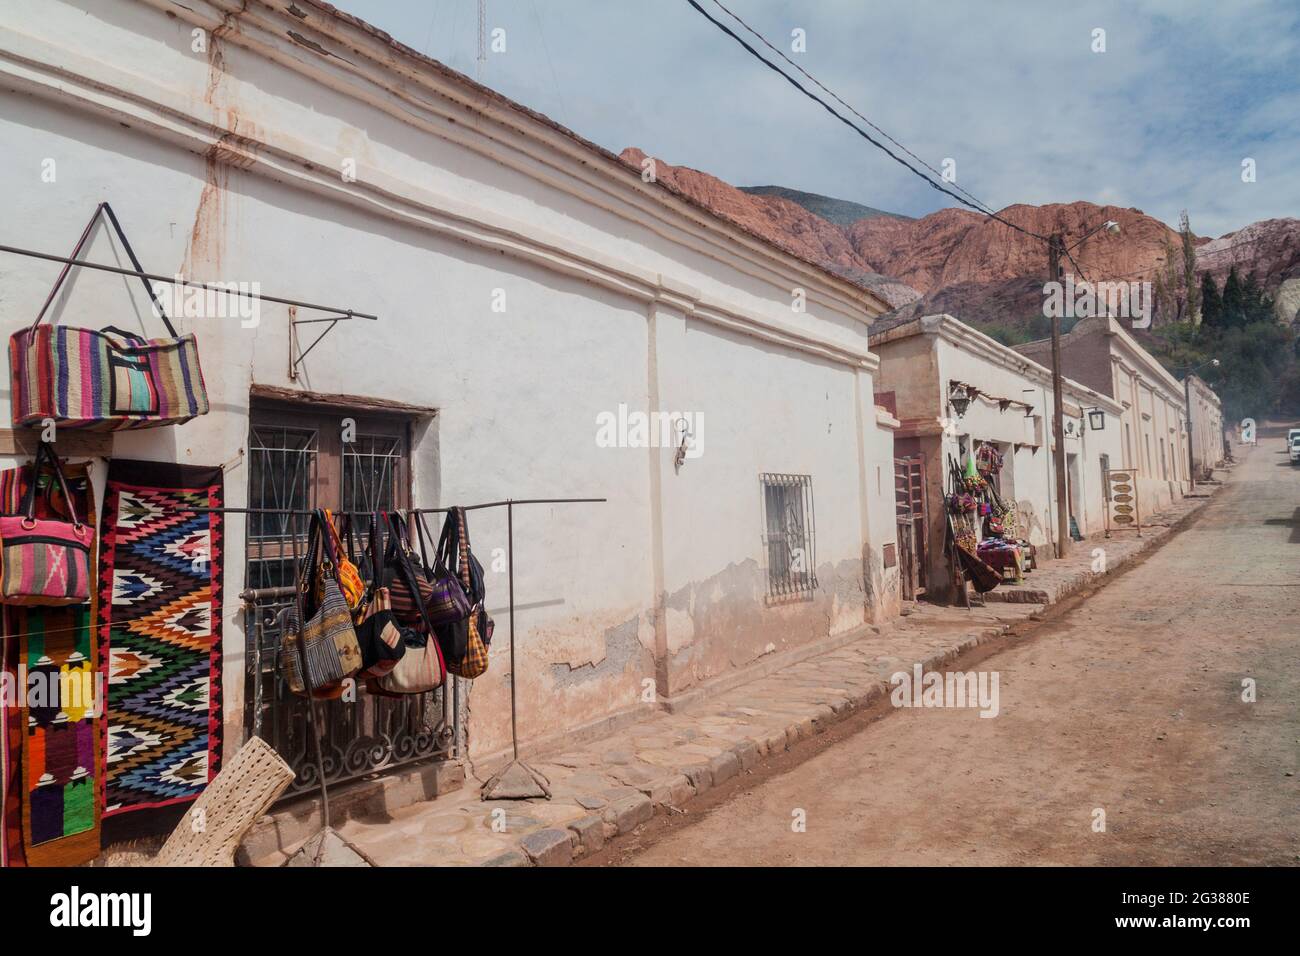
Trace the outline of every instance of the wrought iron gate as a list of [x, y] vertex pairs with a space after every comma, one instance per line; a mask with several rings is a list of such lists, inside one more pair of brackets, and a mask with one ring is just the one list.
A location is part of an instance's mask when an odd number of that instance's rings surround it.
[[[343, 441], [342, 415], [326, 416], [276, 406], [254, 409], [249, 442], [249, 510], [246, 535], [245, 619], [247, 640], [246, 726], [273, 746], [297, 773], [288, 796], [318, 787], [318, 775], [311, 747], [306, 700], [290, 693], [280, 673], [280, 613], [292, 603], [294, 594], [294, 555], [306, 552], [307, 517], [274, 513], [328, 507], [341, 511], [364, 513], [408, 506], [409, 493], [408, 425], [403, 421], [350, 417], [354, 431]], [[416, 761], [454, 756], [459, 739], [454, 687], [445, 686], [437, 691], [398, 699], [380, 698], [360, 691], [352, 699], [318, 702], [324, 772], [329, 783], [343, 782]], [[369, 528], [359, 519], [356, 529], [363, 539]]]

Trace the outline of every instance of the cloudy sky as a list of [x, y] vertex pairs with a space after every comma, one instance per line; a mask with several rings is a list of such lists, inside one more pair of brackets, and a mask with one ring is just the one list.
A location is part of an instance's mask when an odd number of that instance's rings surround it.
[[[958, 185], [992, 206], [1081, 200], [1136, 207], [1173, 225], [1185, 207], [1197, 234], [1216, 236], [1260, 219], [1300, 214], [1300, 5], [1292, 0], [1155, 0], [1074, 4], [1013, 0], [722, 0], [737, 14], [867, 117], [936, 168], [954, 159]], [[615, 151], [635, 145], [674, 164], [702, 169], [738, 185], [779, 184], [917, 216], [952, 204], [770, 72], [682, 0], [488, 0], [488, 27], [504, 29], [506, 51], [487, 55], [482, 82]], [[477, 0], [333, 0], [337, 4], [457, 70], [475, 75]], [[698, 0], [710, 13], [745, 35], [711, 0]], [[792, 30], [806, 34], [806, 53], [790, 52]], [[1242, 182], [1242, 162], [1254, 159], [1256, 182]], [[1097, 29], [1104, 30], [1105, 52], [1093, 51]]]

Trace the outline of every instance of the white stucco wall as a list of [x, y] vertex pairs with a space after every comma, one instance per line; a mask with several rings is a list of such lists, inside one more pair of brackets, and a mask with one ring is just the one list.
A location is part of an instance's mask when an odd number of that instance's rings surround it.
[[[226, 464], [228, 505], [246, 504], [249, 389], [253, 384], [357, 395], [438, 408], [438, 419], [413, 448], [414, 502], [422, 507], [526, 497], [605, 496], [609, 503], [518, 508], [514, 519], [521, 734], [526, 741], [554, 737], [644, 707], [646, 680], [670, 696], [777, 649], [807, 645], [863, 624], [888, 604], [863, 586], [862, 560], [892, 538], [892, 481], [877, 495], [872, 462], [890, 460], [891, 433], [876, 422], [866, 321], [882, 304], [691, 207], [563, 134], [312, 8], [303, 23], [264, 3], [171, 4], [149, 0], [9, 0], [0, 33], [0, 181], [6, 182], [2, 241], [66, 255], [98, 200], [111, 201], [147, 270], [205, 280], [259, 282], [264, 292], [376, 313], [381, 321], [341, 323], [306, 359], [297, 382], [289, 380], [288, 309], [267, 303], [254, 330], [229, 319], [177, 321], [196, 332], [213, 412], [184, 426], [114, 436], [114, 456]], [[808, 605], [764, 606], [760, 472], [790, 471], [813, 476], [820, 592]], [[702, 454], [675, 473], [670, 449], [597, 447], [596, 416], [625, 404], [636, 410], [687, 411], [704, 416]], [[161, 334], [137, 282], [84, 270], [70, 282], [53, 318], [70, 325], [132, 325]], [[489, 602], [499, 621], [491, 671], [473, 685], [469, 729], [475, 752], [496, 753], [509, 742], [504, 573], [489, 571]], [[228, 738], [243, 738], [242, 518], [227, 522], [224, 691]], [[10, 334], [36, 314], [58, 266], [0, 256], [0, 289]], [[484, 557], [505, 543], [505, 515], [500, 511], [472, 515], [474, 549]], [[108, 263], [124, 259], [101, 232], [85, 256]], [[286, 38], [290, 26], [340, 55], [326, 57]], [[215, 27], [206, 54], [191, 51], [192, 29]], [[344, 159], [357, 160], [357, 182], [343, 182], [338, 172]], [[793, 288], [807, 291], [807, 311], [790, 309]]]

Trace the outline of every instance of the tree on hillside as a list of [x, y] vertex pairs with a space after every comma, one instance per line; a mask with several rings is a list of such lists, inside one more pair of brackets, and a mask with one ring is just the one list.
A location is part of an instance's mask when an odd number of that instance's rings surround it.
[[1185, 301], [1184, 316], [1193, 326], [1200, 325], [1202, 308], [1199, 291], [1196, 281], [1196, 253], [1194, 239], [1190, 226], [1187, 211], [1183, 210], [1180, 216], [1180, 229], [1182, 260], [1182, 286], [1185, 291]]
[[1196, 260], [1195, 246], [1186, 211], [1180, 217], [1180, 250], [1176, 250], [1167, 237], [1164, 242], [1163, 261], [1155, 275], [1155, 310], [1162, 324], [1188, 322], [1194, 327], [1201, 322], [1201, 291], [1197, 282], [1195, 266]]
[[1229, 273], [1225, 281], [1222, 294], [1223, 327], [1227, 328], [1240, 327], [1246, 323], [1244, 295], [1241, 281], [1234, 264], [1230, 269]]
[[1182, 272], [1172, 244], [1167, 238], [1164, 243], [1164, 257], [1163, 262], [1155, 274], [1155, 312], [1162, 325], [1183, 322], [1186, 306], [1186, 296], [1182, 281]]
[[1251, 270], [1242, 286], [1243, 308], [1246, 324], [1273, 321], [1274, 304], [1272, 297], [1267, 295], [1254, 270]]
[[1221, 327], [1223, 323], [1223, 302], [1217, 285], [1211, 273], [1207, 271], [1201, 274], [1201, 283], [1200, 287], [1202, 324], [1207, 327]]

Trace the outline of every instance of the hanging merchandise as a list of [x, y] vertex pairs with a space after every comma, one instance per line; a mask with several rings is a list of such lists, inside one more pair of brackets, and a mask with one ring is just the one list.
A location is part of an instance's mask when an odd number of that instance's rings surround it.
[[[25, 606], [59, 606], [85, 603], [90, 595], [90, 558], [94, 537], [92, 529], [79, 518], [56, 454], [48, 443], [41, 441], [37, 451], [30, 480], [19, 513], [0, 516], [0, 602]], [[69, 508], [69, 519], [36, 517], [36, 496], [42, 468], [47, 463]]]
[[[451, 547], [455, 548], [457, 569], [461, 585], [473, 605], [470, 613], [460, 621], [439, 626], [437, 633], [439, 641], [445, 647], [462, 646], [466, 649], [460, 657], [448, 657], [448, 669], [458, 676], [469, 679], [477, 678], [486, 672], [489, 663], [488, 644], [491, 638], [493, 623], [486, 613], [483, 603], [482, 567], [470, 552], [465, 511], [462, 507], [453, 507], [446, 518], [452, 529]], [[478, 584], [477, 594], [474, 584], [476, 577]]]
[[[282, 611], [282, 645], [281, 662], [288, 685], [295, 694], [306, 695], [310, 685], [312, 697], [331, 699], [342, 695], [344, 679], [352, 676], [362, 669], [362, 657], [350, 609], [339, 585], [335, 565], [329, 560], [324, 511], [316, 510], [310, 519], [308, 553], [299, 570], [295, 604]], [[300, 643], [307, 670], [305, 682], [299, 652]], [[315, 594], [318, 587], [323, 591], [323, 599], [316, 601]]]
[[106, 838], [121, 839], [142, 835], [175, 818], [154, 810], [193, 801], [222, 767], [222, 576], [224, 561], [223, 471], [218, 467], [113, 459], [108, 468], [100, 539], [98, 623], [108, 661], [107, 704], [104, 737], [107, 760], [105, 803]]
[[976, 460], [976, 467], [980, 475], [987, 479], [1000, 473], [1004, 463], [1004, 457], [995, 446], [988, 443], [982, 443], [977, 451]]
[[[445, 682], [447, 671], [443, 650], [435, 634], [436, 626], [424, 601], [414, 601], [415, 611], [421, 627], [403, 627], [404, 652], [389, 673], [367, 683], [368, 690], [383, 697], [422, 693], [435, 689]], [[397, 514], [385, 514], [384, 518], [389, 528], [389, 541], [383, 561], [377, 565], [380, 575], [396, 561], [398, 574], [393, 578], [394, 584], [403, 583], [407, 594], [419, 594], [420, 577], [411, 558], [415, 556], [398, 540], [405, 530], [405, 525]], [[459, 584], [452, 577], [451, 584], [459, 589]], [[377, 553], [377, 542], [372, 547], [372, 553]]]
[[[465, 589], [456, 572], [455, 520], [449, 510], [442, 530], [432, 567], [428, 565], [425, 549], [426, 532], [417, 512], [414, 521], [425, 578], [431, 585], [430, 595], [425, 604], [429, 620], [435, 628], [465, 620], [470, 614], [471, 604]], [[458, 644], [453, 647], [443, 643], [444, 656], [450, 654], [457, 659], [463, 655], [463, 645]]]
[[[367, 596], [367, 589], [350, 551], [344, 554], [343, 544], [333, 518], [332, 512], [328, 509], [324, 509], [323, 514], [325, 536], [326, 556], [333, 565], [336, 579], [355, 620], [364, 609]], [[316, 594], [317, 601], [324, 600], [323, 587], [318, 579]], [[350, 518], [347, 518], [349, 538], [351, 533]]]
[[[95, 625], [95, 591], [87, 604], [59, 607], [0, 606], [0, 622], [3, 626], [3, 679], [11, 687], [29, 686], [38, 674], [48, 691], [40, 701], [15, 700], [12, 707], [0, 702], [0, 866], [78, 866], [90, 861], [100, 853], [102, 802], [98, 797], [104, 785], [103, 703], [105, 650]], [[70, 520], [74, 512], [92, 527], [96, 518], [87, 464], [77, 464], [64, 467], [64, 482], [58, 482], [50, 472], [24, 466], [0, 471], [0, 511], [21, 511], [30, 489], [36, 487], [35, 514], [39, 520]]]
[[425, 630], [429, 623], [438, 624], [461, 619], [469, 613], [468, 601], [454, 574], [448, 570], [444, 550], [444, 541], [440, 541], [434, 565], [430, 567], [425, 553], [423, 535], [419, 537], [420, 552], [418, 556], [411, 547], [406, 521], [396, 511], [384, 515], [389, 532], [389, 542], [382, 565], [386, 575], [385, 581], [391, 592], [394, 615], [404, 624]]
[[152, 340], [111, 326], [100, 330], [41, 324], [72, 266], [65, 265], [32, 326], [13, 334], [10, 340], [12, 415], [15, 426], [39, 425], [51, 419], [61, 427], [110, 430], [181, 424], [210, 410], [194, 334], [178, 335], [157, 298], [110, 206], [100, 203], [70, 257], [77, 259], [102, 211], [107, 216], [170, 336]]
[[380, 587], [372, 589], [364, 601], [355, 628], [362, 659], [362, 668], [358, 675], [362, 679], [380, 678], [392, 671], [405, 654], [406, 647], [404, 630], [392, 614], [389, 589]]

